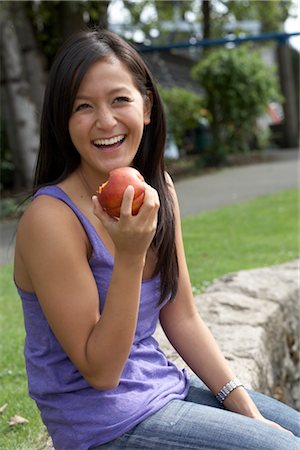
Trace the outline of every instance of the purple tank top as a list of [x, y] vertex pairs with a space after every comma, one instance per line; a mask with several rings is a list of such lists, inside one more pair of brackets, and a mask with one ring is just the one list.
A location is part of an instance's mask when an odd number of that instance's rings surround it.
[[[160, 277], [156, 276], [149, 280], [143, 281], [142, 285], [137, 327], [130, 354], [122, 373], [119, 385], [111, 390], [96, 390], [84, 379], [64, 351], [51, 330], [43, 313], [36, 295], [17, 288], [22, 301], [26, 334], [24, 353], [28, 378], [29, 395], [34, 399], [41, 413], [42, 418], [57, 450], [86, 450], [113, 440], [161, 408], [173, 398], [181, 399], [186, 396], [189, 385], [188, 376], [185, 370], [180, 370], [164, 356], [153, 336], [158, 321], [161, 305], [158, 304], [160, 293]], [[49, 186], [39, 190], [34, 197], [41, 195], [49, 195], [66, 203], [74, 212], [83, 226], [92, 246], [92, 254], [89, 263], [98, 287], [100, 313], [104, 305], [113, 269], [113, 258], [106, 248], [92, 225], [66, 194], [63, 190], [56, 186]]]

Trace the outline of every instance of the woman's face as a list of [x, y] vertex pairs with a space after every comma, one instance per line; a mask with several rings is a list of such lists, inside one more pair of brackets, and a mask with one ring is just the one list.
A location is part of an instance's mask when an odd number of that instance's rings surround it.
[[81, 83], [76, 96], [69, 121], [69, 132], [73, 143], [81, 157], [81, 166], [91, 176], [95, 176], [100, 181], [106, 179], [108, 172], [115, 168], [131, 165], [139, 146], [143, 133], [144, 125], [150, 123], [151, 103], [150, 98], [144, 98], [136, 87], [129, 71], [116, 57], [111, 56], [103, 60], [96, 62], [88, 69]]

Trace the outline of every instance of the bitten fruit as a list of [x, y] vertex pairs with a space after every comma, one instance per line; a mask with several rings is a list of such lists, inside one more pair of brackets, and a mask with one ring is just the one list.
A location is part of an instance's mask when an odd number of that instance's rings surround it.
[[138, 212], [143, 202], [145, 191], [145, 184], [143, 176], [141, 175], [139, 171], [131, 167], [122, 167], [113, 170], [110, 172], [108, 181], [107, 181], [100, 186], [97, 192], [98, 200], [103, 209], [112, 217], [120, 217], [120, 209], [124, 192], [128, 185], [132, 185], [134, 188], [134, 196], [132, 204], [132, 215], [136, 215]]

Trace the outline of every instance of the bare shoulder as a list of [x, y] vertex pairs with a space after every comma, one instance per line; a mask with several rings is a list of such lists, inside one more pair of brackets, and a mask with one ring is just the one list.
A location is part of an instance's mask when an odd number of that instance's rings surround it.
[[63, 221], [64, 210], [64, 206], [62, 202], [52, 197], [45, 195], [40, 195], [31, 202], [28, 206], [20, 220], [18, 228], [18, 233], [26, 230], [30, 231], [31, 227], [35, 227], [43, 225], [47, 225], [48, 222], [58, 218]]
[[37, 240], [40, 238], [46, 239], [47, 238], [60, 240], [65, 238], [65, 235], [76, 235], [81, 231], [83, 231], [78, 219], [68, 205], [61, 201], [52, 197], [45, 195], [41, 195], [32, 201], [23, 215], [19, 223], [17, 233], [17, 239], [21, 240], [33, 237]]
[[173, 180], [172, 179], [170, 174], [166, 171], [164, 173], [166, 182], [168, 186], [169, 187], [173, 189], [175, 189]]
[[180, 215], [178, 199], [176, 191], [173, 180], [168, 172], [165, 172], [165, 177], [167, 185], [173, 200], [175, 216], [178, 222]]
[[23, 215], [18, 226], [16, 239], [15, 262], [15, 269], [17, 277], [26, 272], [29, 274], [35, 268], [39, 265], [44, 265], [44, 260], [57, 264], [57, 267], [63, 264], [68, 264], [68, 255], [74, 255], [73, 257], [87, 258], [88, 248], [88, 239], [78, 219], [71, 209], [65, 203], [50, 196], [42, 195], [33, 200]]
[[37, 197], [29, 204], [20, 221], [20, 226], [25, 226], [28, 224], [33, 225], [36, 223], [48, 222], [52, 217], [56, 219], [64, 220], [64, 216], [67, 216], [67, 212], [71, 209], [62, 201], [48, 195], [41, 195]]

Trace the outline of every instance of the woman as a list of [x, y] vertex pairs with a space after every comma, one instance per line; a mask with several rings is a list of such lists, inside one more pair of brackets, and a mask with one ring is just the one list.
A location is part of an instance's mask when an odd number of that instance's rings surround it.
[[[60, 450], [83, 450], [92, 448], [165, 449], [239, 448], [290, 449], [300, 448], [297, 433], [298, 412], [264, 396], [246, 391], [228, 365], [195, 308], [183, 247], [178, 203], [171, 179], [164, 171], [163, 155], [166, 134], [164, 111], [153, 77], [136, 51], [118, 36], [104, 30], [79, 33], [69, 39], [58, 54], [49, 75], [41, 123], [41, 142], [35, 177], [33, 198], [18, 227], [14, 271], [15, 280], [23, 305], [26, 333], [25, 354], [30, 395], [36, 402], [56, 448]], [[120, 219], [112, 218], [101, 208], [94, 194], [113, 169], [132, 165], [141, 172], [146, 181], [144, 202], [136, 216], [130, 215], [134, 189], [129, 185], [123, 196]], [[190, 379], [187, 373], [168, 361], [153, 337], [158, 319], [172, 344], [196, 375]]]

